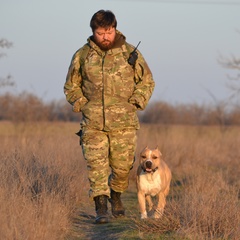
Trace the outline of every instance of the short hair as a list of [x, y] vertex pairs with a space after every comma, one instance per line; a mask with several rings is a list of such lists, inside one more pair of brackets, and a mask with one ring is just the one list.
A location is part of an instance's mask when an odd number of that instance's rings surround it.
[[117, 26], [117, 21], [115, 15], [109, 10], [99, 10], [99, 11], [95, 13], [92, 17], [90, 23], [90, 27], [92, 28], [92, 32], [93, 31], [100, 27], [107, 29], [111, 27], [116, 28]]

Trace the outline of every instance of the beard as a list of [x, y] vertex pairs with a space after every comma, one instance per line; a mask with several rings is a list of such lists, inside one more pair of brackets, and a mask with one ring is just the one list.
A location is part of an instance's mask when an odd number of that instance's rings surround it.
[[104, 51], [107, 51], [113, 47], [115, 41], [110, 41], [106, 40], [102, 41], [97, 41], [99, 40], [95, 39], [96, 46], [97, 44], [99, 48]]

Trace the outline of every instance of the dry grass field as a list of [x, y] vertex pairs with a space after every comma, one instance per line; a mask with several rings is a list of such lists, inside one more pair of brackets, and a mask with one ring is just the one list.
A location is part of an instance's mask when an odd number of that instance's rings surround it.
[[130, 177], [130, 185], [128, 191], [123, 194], [123, 200], [126, 207], [126, 219], [113, 219], [111, 223], [103, 226], [94, 224], [94, 204], [88, 200], [88, 184], [86, 168], [79, 145], [79, 139], [74, 133], [79, 130], [79, 123], [50, 122], [42, 123], [22, 123], [0, 122], [0, 214], [0, 240], [56, 240], [67, 239], [71, 240], [84, 239], [198, 239], [239, 239], [240, 231], [240, 127], [234, 127], [224, 128], [204, 126], [176, 126], [154, 125], [142, 125], [138, 133], [138, 142], [137, 155], [146, 144], [150, 147], [158, 146], [171, 169], [173, 174], [170, 193], [167, 199], [167, 204], [163, 218], [158, 220], [149, 219], [144, 221], [139, 218], [135, 184], [134, 184], [137, 165], [137, 159]]

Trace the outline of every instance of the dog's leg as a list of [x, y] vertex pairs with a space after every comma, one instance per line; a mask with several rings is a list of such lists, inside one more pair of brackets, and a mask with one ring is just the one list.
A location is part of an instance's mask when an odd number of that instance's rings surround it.
[[146, 204], [145, 195], [140, 192], [138, 192], [138, 199], [141, 216], [141, 219], [143, 219], [147, 218]]
[[169, 193], [170, 187], [169, 185], [168, 185], [164, 191], [165, 198]]
[[154, 205], [152, 201], [152, 199], [150, 195], [147, 195], [146, 198], [146, 200], [148, 204], [148, 216], [152, 218], [153, 215], [155, 211]]
[[149, 211], [151, 211], [153, 207], [153, 203], [150, 195], [146, 195], [146, 200], [148, 205]]
[[157, 205], [155, 211], [153, 215], [153, 218], [161, 218], [163, 214], [165, 205], [166, 205], [166, 198], [163, 192], [160, 192], [157, 196]]

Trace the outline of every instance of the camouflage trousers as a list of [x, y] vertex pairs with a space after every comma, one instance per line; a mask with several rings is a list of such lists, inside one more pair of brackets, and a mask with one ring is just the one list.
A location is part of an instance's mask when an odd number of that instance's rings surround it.
[[117, 192], [124, 192], [128, 187], [128, 180], [130, 171], [133, 166], [135, 155], [137, 138], [136, 129], [128, 129], [116, 130], [108, 132], [91, 129], [83, 129], [80, 138], [82, 148], [84, 157], [87, 162], [88, 176], [90, 184], [89, 196], [92, 198], [99, 195], [105, 195], [110, 197], [110, 188]]

